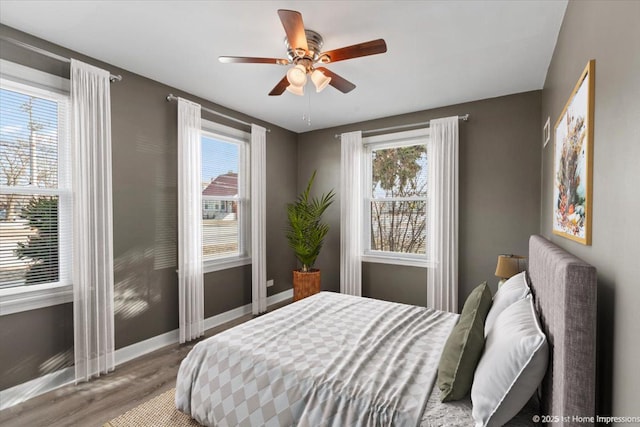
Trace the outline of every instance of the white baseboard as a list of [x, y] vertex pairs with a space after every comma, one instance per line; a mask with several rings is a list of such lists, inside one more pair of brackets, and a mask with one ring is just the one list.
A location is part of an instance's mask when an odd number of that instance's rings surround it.
[[292, 299], [293, 297], [293, 289], [289, 289], [284, 291], [277, 294], [275, 294], [267, 298], [267, 306], [269, 306], [277, 303], [282, 302], [288, 299]]
[[0, 411], [37, 396], [63, 386], [73, 383], [75, 379], [75, 371], [74, 367], [68, 367], [57, 371], [50, 373], [29, 381], [4, 390], [0, 391]]
[[[75, 379], [74, 366], [53, 372], [4, 390], [0, 390], [0, 411], [52, 390], [73, 383]], [[177, 329], [119, 349], [115, 353], [115, 361], [117, 366], [166, 346], [179, 342], [179, 331]], [[204, 326], [207, 330], [243, 316], [252, 312], [252, 304], [248, 304], [208, 318], [204, 320]], [[271, 305], [293, 298], [293, 290], [290, 289], [271, 296], [267, 298], [267, 306]]]

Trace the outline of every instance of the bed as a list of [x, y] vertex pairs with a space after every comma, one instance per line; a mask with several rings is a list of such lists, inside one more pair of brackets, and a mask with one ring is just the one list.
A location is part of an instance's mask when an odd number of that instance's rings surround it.
[[[438, 362], [447, 338], [458, 321], [458, 315], [425, 308], [327, 292], [321, 292], [233, 328], [197, 344], [181, 364], [176, 386], [176, 407], [205, 426], [363, 426], [376, 425], [415, 426], [474, 425], [470, 398], [450, 403], [439, 402], [436, 380]], [[595, 417], [595, 269], [538, 235], [530, 238], [529, 277], [540, 325], [547, 337], [550, 355], [538, 402], [535, 398], [508, 424], [515, 425], [531, 425], [537, 414], [559, 425], [572, 425], [571, 416]]]

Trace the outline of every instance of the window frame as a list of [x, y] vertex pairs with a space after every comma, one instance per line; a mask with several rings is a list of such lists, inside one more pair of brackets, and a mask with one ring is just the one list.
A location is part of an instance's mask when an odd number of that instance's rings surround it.
[[[434, 264], [428, 259], [428, 246], [425, 254], [413, 254], [387, 251], [371, 250], [371, 202], [378, 199], [372, 198], [372, 154], [374, 150], [420, 145], [424, 145], [428, 148], [430, 137], [430, 133], [428, 128], [393, 133], [362, 138], [363, 147], [363, 218], [363, 245], [362, 262], [368, 262], [427, 268]], [[411, 198], [426, 203], [427, 212], [425, 233], [428, 233], [428, 220], [429, 198], [428, 196]]]
[[56, 189], [22, 186], [18, 187], [8, 186], [1, 186], [3, 193], [8, 192], [27, 195], [58, 195], [59, 261], [59, 280], [55, 282], [24, 286], [17, 286], [0, 289], [0, 316], [72, 302], [73, 298], [72, 275], [71, 271], [72, 261], [72, 205], [70, 119], [70, 80], [24, 66], [0, 59], [0, 88], [54, 101], [59, 104], [58, 123], [58, 185]]
[[[205, 259], [203, 254], [203, 273], [209, 273], [244, 266], [252, 263], [251, 253], [250, 216], [250, 134], [241, 130], [207, 120], [202, 119], [201, 130], [201, 144], [203, 136], [229, 143], [237, 144], [239, 148], [238, 185], [238, 198], [230, 197], [215, 197], [216, 200], [230, 200], [238, 202], [238, 232], [239, 254], [224, 256], [213, 259]], [[202, 201], [206, 200], [203, 195]]]

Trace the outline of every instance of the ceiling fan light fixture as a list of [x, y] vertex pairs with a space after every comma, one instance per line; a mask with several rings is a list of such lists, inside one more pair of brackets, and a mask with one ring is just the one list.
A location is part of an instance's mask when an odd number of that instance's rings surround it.
[[304, 96], [304, 91], [303, 86], [299, 86], [291, 85], [290, 83], [290, 85], [286, 87], [286, 90], [296, 95], [300, 96]]
[[306, 83], [307, 79], [306, 74], [306, 70], [304, 66], [299, 64], [291, 68], [287, 72], [287, 80], [289, 81], [290, 85], [302, 88]]
[[331, 79], [331, 78], [326, 76], [325, 74], [320, 71], [316, 69], [316, 70], [313, 71], [311, 75], [311, 79], [316, 88], [316, 92], [320, 92], [330, 83]]

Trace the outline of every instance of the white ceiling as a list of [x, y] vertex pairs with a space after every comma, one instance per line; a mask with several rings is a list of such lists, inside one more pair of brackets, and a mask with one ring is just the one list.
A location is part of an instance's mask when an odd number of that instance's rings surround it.
[[[76, 51], [296, 132], [301, 132], [542, 88], [564, 13], [568, 1], [179, 1], [25, 1], [1, 0], [0, 5], [0, 22]], [[327, 68], [358, 85], [351, 93], [344, 94], [330, 87], [317, 94], [309, 81], [303, 98], [286, 92], [280, 97], [266, 95], [286, 73], [286, 67], [262, 64], [222, 64], [217, 59], [219, 55], [285, 58], [286, 54], [283, 42], [285, 34], [277, 14], [279, 8], [301, 11], [305, 27], [319, 32], [324, 38], [324, 51], [380, 38], [386, 39], [388, 53], [329, 64]], [[308, 112], [312, 118], [310, 127], [301, 117]]]

